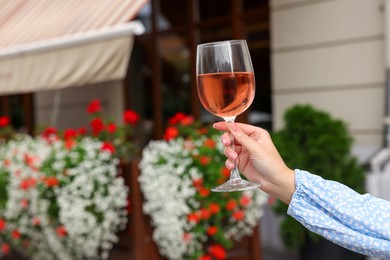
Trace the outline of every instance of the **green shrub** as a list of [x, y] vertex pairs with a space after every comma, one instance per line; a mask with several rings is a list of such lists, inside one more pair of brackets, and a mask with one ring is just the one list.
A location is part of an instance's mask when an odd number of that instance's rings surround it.
[[[351, 154], [352, 139], [348, 133], [346, 125], [343, 121], [332, 118], [328, 113], [317, 110], [308, 105], [297, 105], [287, 110], [284, 116], [285, 125], [283, 129], [272, 134], [273, 141], [287, 164], [292, 169], [297, 168], [308, 171], [326, 179], [338, 181], [361, 193], [364, 191], [364, 169]], [[322, 238], [318, 235], [311, 232], [294, 219], [286, 214], [288, 206], [278, 200], [273, 208], [276, 213], [285, 216], [282, 218], [280, 230], [282, 239], [286, 246], [290, 248], [299, 248], [306, 244], [310, 240], [315, 243]]]

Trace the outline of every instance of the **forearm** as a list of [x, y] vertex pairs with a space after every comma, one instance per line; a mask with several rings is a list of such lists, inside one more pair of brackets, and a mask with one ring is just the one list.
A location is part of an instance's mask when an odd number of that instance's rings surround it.
[[361, 195], [344, 185], [336, 182], [330, 181], [303, 171], [295, 170], [296, 186], [296, 190], [289, 206], [288, 213], [310, 230], [319, 234], [332, 241], [353, 251], [372, 256], [379, 257], [390, 257], [390, 202], [373, 197], [369, 194]]

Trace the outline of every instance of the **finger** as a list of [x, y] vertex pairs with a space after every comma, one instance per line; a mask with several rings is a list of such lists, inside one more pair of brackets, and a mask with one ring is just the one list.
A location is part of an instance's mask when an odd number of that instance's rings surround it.
[[[232, 124], [238, 125], [242, 132], [249, 136], [256, 135], [256, 134], [261, 135], [269, 133], [265, 130], [265, 129], [247, 124], [241, 123], [234, 123]], [[214, 123], [213, 126], [216, 130], [224, 131], [228, 132], [230, 127], [230, 125], [226, 122], [222, 121], [220, 122]]]
[[236, 160], [236, 159], [238, 156], [237, 152], [232, 149], [231, 147], [228, 147], [224, 149], [224, 153], [227, 158], [232, 161]]
[[[248, 131], [253, 134], [256, 128], [251, 126], [248, 128], [249, 127], [245, 127], [249, 125], [239, 124], [233, 123], [230, 128], [231, 129], [230, 134], [233, 135], [235, 142], [239, 143], [249, 151], [253, 153], [256, 146], [256, 142], [251, 138], [247, 134]], [[247, 132], [245, 132], [240, 128], [243, 127]]]
[[231, 136], [227, 133], [226, 133], [222, 135], [221, 140], [222, 144], [226, 147], [231, 146], [231, 142], [232, 140]]
[[235, 166], [233, 162], [229, 160], [226, 160], [225, 164], [226, 168], [230, 170], [234, 168]]
[[242, 123], [232, 123], [237, 126], [238, 126], [241, 131], [247, 135], [250, 136], [256, 133], [260, 133], [267, 132], [265, 129], [251, 125]]
[[226, 122], [221, 121], [221, 122], [214, 123], [213, 126], [216, 129], [222, 131], [228, 131], [228, 127]]

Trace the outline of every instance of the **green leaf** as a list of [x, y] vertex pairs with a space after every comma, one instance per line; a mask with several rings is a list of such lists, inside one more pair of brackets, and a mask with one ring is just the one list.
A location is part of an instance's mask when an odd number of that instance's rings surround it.
[[8, 199], [7, 187], [8, 185], [8, 179], [9, 172], [4, 169], [1, 169], [0, 172], [0, 210], [4, 209], [6, 205], [6, 203]]
[[[352, 140], [346, 125], [343, 121], [333, 118], [326, 112], [315, 109], [311, 106], [307, 105], [297, 105], [287, 110], [284, 116], [285, 126], [279, 131], [275, 132], [271, 135], [275, 145], [288, 166], [293, 169], [298, 168], [320, 176], [326, 179], [338, 181], [361, 193], [364, 192], [364, 169], [351, 154]], [[286, 246], [294, 248], [301, 247], [309, 240], [313, 242], [317, 241], [321, 238], [317, 235], [307, 230], [295, 220], [287, 215], [287, 206], [278, 201], [273, 207], [274, 212], [284, 217], [281, 223], [281, 235]]]

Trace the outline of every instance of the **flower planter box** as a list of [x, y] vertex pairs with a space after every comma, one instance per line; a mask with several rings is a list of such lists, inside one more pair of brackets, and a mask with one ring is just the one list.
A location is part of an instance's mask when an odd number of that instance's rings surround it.
[[[133, 160], [131, 163], [121, 166], [126, 183], [130, 189], [131, 205], [131, 211], [127, 229], [121, 233], [120, 240], [116, 245], [110, 256], [110, 260], [122, 259], [120, 260], [131, 259], [135, 259], [139, 260], [148, 259], [157, 260], [165, 258], [160, 255], [157, 247], [152, 237], [153, 229], [151, 225], [149, 216], [145, 215], [142, 210], [143, 198], [138, 181], [138, 177], [140, 173], [138, 166], [140, 160]], [[227, 252], [227, 259], [232, 260], [261, 260], [260, 241], [258, 228], [255, 229], [252, 236], [244, 238], [232, 249]]]

